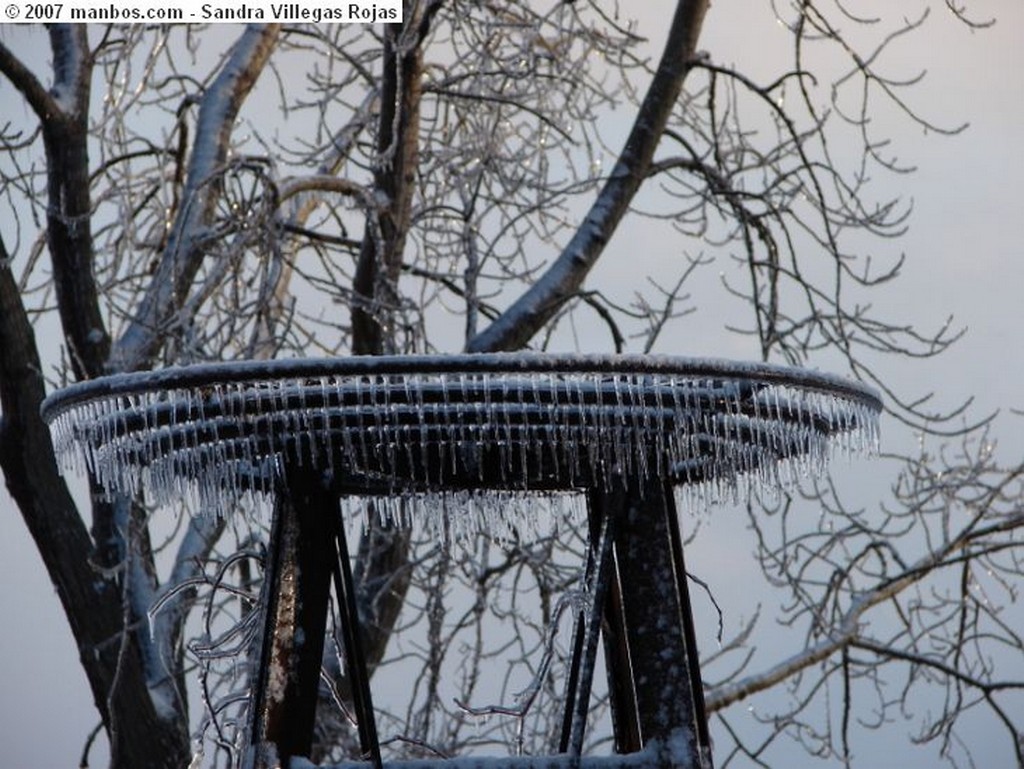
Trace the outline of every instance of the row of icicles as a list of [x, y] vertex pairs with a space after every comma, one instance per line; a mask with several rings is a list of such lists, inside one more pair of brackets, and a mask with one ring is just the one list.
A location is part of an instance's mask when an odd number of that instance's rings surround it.
[[632, 480], [664, 479], [676, 485], [689, 507], [783, 486], [802, 476], [820, 472], [831, 454], [873, 450], [877, 442], [877, 413], [867, 404], [827, 392], [759, 382], [691, 378], [675, 374], [582, 373], [563, 374], [481, 373], [421, 373], [374, 377], [336, 375], [233, 383], [98, 397], [73, 404], [55, 416], [51, 425], [56, 450], [66, 468], [89, 472], [110, 493], [147, 494], [155, 505], [185, 498], [196, 509], [222, 516], [241, 506], [263, 505], [279, 483], [286, 462], [305, 464], [332, 478], [346, 478], [346, 491], [363, 490], [381, 497], [380, 514], [403, 522], [459, 530], [517, 528], [516, 520], [530, 518], [529, 505], [504, 503], [534, 489], [555, 492]]

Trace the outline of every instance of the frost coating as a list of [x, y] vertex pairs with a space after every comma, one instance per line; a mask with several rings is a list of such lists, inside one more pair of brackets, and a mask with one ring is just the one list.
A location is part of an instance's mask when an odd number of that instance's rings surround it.
[[608, 488], [624, 479], [662, 479], [677, 486], [691, 506], [779, 485], [821, 471], [832, 454], [871, 451], [877, 445], [880, 402], [873, 390], [840, 379], [797, 369], [707, 360], [629, 356], [496, 355], [416, 356], [212, 364], [108, 377], [75, 385], [50, 396], [42, 407], [64, 468], [91, 474], [110, 493], [148, 491], [157, 504], [184, 498], [205, 510], [224, 515], [241, 503], [257, 502], [283, 485], [285, 464], [311, 465], [322, 471], [341, 495], [376, 495], [378, 515], [406, 523], [432, 514], [432, 527], [456, 535], [517, 514], [502, 515], [522, 492], [560, 492], [595, 486]]

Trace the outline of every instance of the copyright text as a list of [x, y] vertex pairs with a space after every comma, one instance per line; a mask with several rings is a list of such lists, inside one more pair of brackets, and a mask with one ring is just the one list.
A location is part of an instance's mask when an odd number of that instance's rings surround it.
[[265, 22], [356, 23], [371, 24], [400, 22], [402, 18], [402, 0], [362, 0], [358, 2], [272, 2], [268, 0], [245, 0], [240, 2], [199, 0], [181, 0], [157, 4], [144, 0], [134, 3], [112, 2], [98, 3], [94, 0], [72, 0], [68, 2], [10, 2], [5, 5], [3, 21], [18, 23], [78, 23], [101, 22], [141, 23], [160, 22], [193, 22], [212, 23]]

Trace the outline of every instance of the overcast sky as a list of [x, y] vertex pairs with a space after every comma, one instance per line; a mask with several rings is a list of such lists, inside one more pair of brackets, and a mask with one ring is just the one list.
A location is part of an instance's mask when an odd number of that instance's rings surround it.
[[[998, 16], [995, 28], [970, 34], [937, 11], [924, 30], [901, 47], [909, 69], [926, 68], [930, 74], [915, 94], [915, 103], [931, 120], [952, 125], [970, 120], [969, 131], [953, 140], [924, 135], [920, 129], [893, 125], [901, 158], [920, 169], [913, 175], [889, 180], [893, 193], [913, 198], [915, 209], [910, 231], [900, 245], [908, 256], [907, 274], [886, 300], [926, 327], [940, 323], [950, 314], [970, 330], [967, 338], [943, 359], [909, 371], [900, 367], [892, 374], [911, 387], [915, 376], [950, 403], [974, 393], [979, 411], [1024, 406], [1024, 345], [1020, 340], [1024, 262], [1019, 235], [1024, 219], [1024, 44], [1024, 2], [1008, 0], [973, 4], [975, 17]], [[83, 740], [98, 720], [60, 606], [16, 509], [3, 489], [0, 493], [0, 570], [5, 588], [0, 593], [0, 650], [0, 731], [4, 766], [76, 767]], [[748, 1], [712, 4], [701, 45], [719, 62], [739, 61], [745, 52], [767, 44], [763, 24], [746, 23], [768, 3]], [[1005, 415], [996, 434], [1007, 461], [1019, 461], [1024, 451], [1022, 419]], [[632, 253], [628, 238], [613, 241], [605, 258], [610, 264]], [[665, 19], [671, 3], [662, 0], [643, 4], [643, 15]], [[5, 82], [0, 88], [0, 102], [5, 108], [15, 96]], [[731, 356], [726, 352], [693, 348], [680, 352]], [[9, 38], [25, 28], [7, 28], [2, 34]], [[652, 244], [670, 253], [674, 244]], [[889, 3], [866, 3], [881, 8]]]

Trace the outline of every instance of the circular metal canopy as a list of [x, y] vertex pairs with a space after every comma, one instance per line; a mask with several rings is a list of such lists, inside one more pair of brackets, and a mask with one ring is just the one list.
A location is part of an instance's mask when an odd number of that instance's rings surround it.
[[655, 477], [676, 484], [730, 488], [741, 482], [774, 485], [795, 474], [819, 471], [835, 448], [847, 451], [871, 450], [876, 442], [881, 399], [868, 387], [825, 374], [771, 365], [670, 357], [490, 354], [486, 355], [402, 356], [216, 363], [111, 376], [74, 384], [49, 396], [41, 407], [64, 466], [91, 473], [109, 493], [150, 491], [157, 503], [197, 492], [202, 505], [225, 513], [243, 496], [274, 491], [290, 466], [316, 470], [340, 493], [397, 495], [482, 489], [565, 490]]

